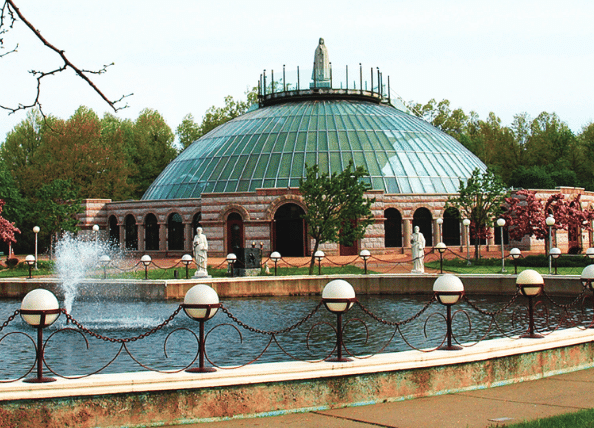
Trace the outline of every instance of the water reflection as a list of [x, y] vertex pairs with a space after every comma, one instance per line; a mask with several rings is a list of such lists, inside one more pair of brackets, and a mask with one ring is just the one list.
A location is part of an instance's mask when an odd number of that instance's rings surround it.
[[[62, 376], [88, 374], [101, 369], [117, 357], [103, 372], [112, 373], [144, 370], [134, 359], [154, 370], [180, 370], [192, 364], [198, 353], [198, 323], [188, 318], [182, 311], [167, 325], [148, 337], [122, 344], [87, 336], [88, 344], [62, 314], [56, 323], [44, 331], [44, 338], [50, 338], [44, 351], [49, 368]], [[328, 357], [335, 348], [336, 317], [321, 306], [306, 323], [286, 333], [275, 335], [258, 333], [236, 324], [221, 310], [205, 324], [207, 335], [206, 350], [209, 361], [218, 366], [234, 366], [246, 364], [257, 358], [259, 362], [287, 361], [292, 358], [302, 360], [319, 360]], [[397, 328], [376, 322], [356, 305], [343, 317], [345, 347], [347, 352], [360, 356], [377, 353], [410, 350], [412, 346], [419, 349], [436, 348], [443, 342], [446, 330], [444, 306], [434, 303], [421, 316]], [[77, 302], [71, 315], [86, 328], [106, 338], [122, 339], [141, 335], [167, 320], [179, 307], [179, 302], [148, 302], [97, 299]], [[491, 312], [505, 308], [493, 324], [491, 318], [481, 314], [465, 303], [454, 306], [453, 332], [459, 342], [471, 342], [486, 338], [520, 334], [527, 329], [525, 298], [520, 298], [506, 309], [510, 296], [470, 296], [475, 306]], [[224, 306], [240, 321], [254, 329], [268, 332], [282, 330], [297, 323], [318, 306], [320, 297], [301, 297], [248, 298], [223, 301]], [[35, 357], [34, 342], [22, 333], [7, 335], [0, 344], [0, 379], [9, 379], [22, 376], [33, 366]], [[359, 296], [361, 304], [370, 311], [390, 323], [402, 322], [415, 316], [430, 301], [430, 296]], [[546, 313], [542, 303], [536, 316], [538, 330], [546, 329], [546, 315], [550, 317], [549, 326], [556, 326], [563, 317], [563, 310], [551, 304]], [[9, 332], [24, 332], [34, 338], [35, 331], [18, 317], [0, 333], [0, 337]], [[0, 323], [5, 321], [21, 305], [19, 300], [0, 301]], [[582, 313], [580, 306], [572, 311], [587, 320], [593, 317], [589, 303]], [[472, 322], [470, 326], [466, 316], [457, 310], [466, 310]], [[558, 299], [559, 303], [569, 303], [564, 299]]]

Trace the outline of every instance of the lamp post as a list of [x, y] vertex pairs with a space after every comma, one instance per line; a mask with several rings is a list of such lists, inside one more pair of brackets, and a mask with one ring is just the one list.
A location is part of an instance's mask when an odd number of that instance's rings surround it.
[[586, 250], [586, 257], [587, 257], [592, 260], [593, 258], [594, 260], [594, 248], [592, 247], [591, 247]]
[[[584, 268], [581, 275], [581, 281], [584, 287], [585, 288], [589, 288], [593, 292], [592, 299], [592, 306], [594, 310], [594, 307], [594, 265], [592, 264]], [[594, 317], [588, 326], [588, 328], [594, 328]]]
[[186, 275], [186, 279], [189, 279], [189, 265], [193, 260], [192, 256], [189, 254], [184, 254], [181, 259], [181, 262], [185, 265]]
[[561, 250], [558, 248], [552, 248], [550, 251], [550, 256], [555, 262], [554, 266], [555, 268], [554, 274], [557, 275], [558, 271], [557, 272], [558, 264], [558, 259], [561, 255]]
[[445, 274], [445, 275], [438, 277], [433, 286], [434, 295], [440, 303], [446, 306], [447, 310], [446, 322], [447, 326], [447, 343], [438, 348], [442, 350], [459, 350], [463, 348], [461, 346], [452, 344], [452, 322], [451, 307], [459, 301], [464, 294], [464, 287], [462, 281], [457, 276], [450, 274]]
[[[546, 225], [548, 226], [549, 232], [549, 254], [552, 248], [552, 227], [555, 223], [555, 220], [552, 214], [548, 214], [550, 215], [546, 218]], [[549, 257], [549, 274], [553, 273], [552, 272], [552, 261], [550, 255]]]
[[528, 332], [520, 337], [525, 338], [543, 338], [543, 336], [535, 332], [534, 321], [534, 311], [533, 298], [539, 295], [542, 291], [544, 287], [544, 281], [542, 276], [534, 270], [528, 269], [519, 274], [516, 280], [516, 284], [522, 294], [528, 298], [529, 302], [529, 328]]
[[94, 233], [95, 241], [97, 244], [98, 240], [98, 233], [100, 229], [98, 225], [96, 224], [94, 225], [93, 225], [92, 229]]
[[32, 255], [27, 255], [25, 259], [26, 264], [27, 262], [29, 273], [29, 277], [27, 278], [31, 279], [32, 277], [32, 268], [35, 263], [35, 257]]
[[141, 261], [143, 264], [145, 268], [145, 278], [143, 279], [147, 280], [148, 278], [148, 266], [151, 264], [152, 260], [150, 256], [145, 254], [141, 257]]
[[439, 241], [442, 242], [443, 242], [443, 231], [442, 233], [443, 218], [439, 218], [436, 220], [437, 226], [438, 224]]
[[186, 294], [182, 306], [187, 316], [193, 319], [199, 321], [200, 325], [199, 340], [199, 366], [187, 369], [186, 372], [213, 372], [217, 370], [212, 367], [204, 367], [205, 353], [205, 344], [204, 323], [216, 314], [221, 305], [216, 291], [209, 286], [204, 284], [196, 284]]
[[342, 314], [347, 312], [353, 305], [356, 300], [355, 292], [352, 286], [345, 280], [338, 279], [330, 282], [324, 287], [322, 295], [322, 300], [327, 309], [331, 312], [337, 315], [337, 326], [336, 330], [337, 336], [337, 341], [336, 345], [337, 353], [337, 357], [327, 361], [342, 362], [350, 361], [350, 359], [342, 356], [343, 339], [342, 322]]
[[440, 273], [444, 274], [443, 273], [443, 256], [446, 250], [447, 250], [447, 246], [443, 242], [439, 242], [435, 247], [438, 251], [440, 255]]
[[359, 256], [363, 259], [364, 263], [364, 274], [366, 274], [368, 273], [367, 268], [367, 261], [370, 257], [371, 255], [369, 251], [365, 249], [364, 249], [360, 252]]
[[37, 270], [38, 270], [37, 262], [38, 258], [38, 234], [40, 231], [40, 230], [39, 226], [34, 226], [33, 229], [33, 231], [35, 235], [35, 265], [34, 269]]
[[514, 263], [515, 275], [517, 275], [517, 262], [518, 260], [521, 256], [521, 250], [518, 248], [512, 248], [510, 251], [510, 255], [512, 258]]
[[234, 265], [237, 260], [237, 256], [233, 253], [229, 253], [226, 257], [226, 260], [228, 264], [228, 268], [230, 271], [230, 276], [233, 277], [234, 275]]
[[470, 266], [470, 264], [471, 266], [469, 249], [470, 245], [470, 239], [469, 228], [471, 221], [467, 218], [463, 220], [463, 225], [465, 226], [466, 232], [466, 236], [467, 256], [467, 265]]
[[314, 254], [315, 259], [319, 262], [318, 263], [319, 270], [318, 274], [321, 275], [321, 262], [324, 258], [325, 257], [325, 253], [323, 251], [319, 250], [317, 250]]
[[36, 350], [37, 372], [37, 377], [24, 380], [24, 382], [33, 383], [43, 383], [55, 381], [55, 378], [43, 377], [44, 350], [42, 330], [55, 322], [59, 316], [61, 312], [58, 301], [53, 293], [44, 289], [35, 289], [28, 293], [23, 299], [21, 304], [20, 315], [25, 322], [33, 327], [37, 328], [37, 345]]
[[275, 276], [277, 276], [277, 264], [281, 259], [282, 258], [280, 253], [276, 251], [274, 251], [274, 252], [270, 254], [270, 259], [274, 262], [274, 266]]
[[501, 272], [504, 273], [506, 272], [505, 267], [504, 243], [504, 229], [503, 229], [506, 223], [505, 219], [501, 218], [500, 217], [497, 221], [497, 226], [500, 227], [501, 233], [501, 252], [502, 268]]
[[104, 275], [103, 274], [103, 279], [106, 279], [106, 272], [107, 266], [110, 262], [111, 260], [109, 256], [105, 254], [101, 256], [100, 257], [99, 262], [102, 266]]

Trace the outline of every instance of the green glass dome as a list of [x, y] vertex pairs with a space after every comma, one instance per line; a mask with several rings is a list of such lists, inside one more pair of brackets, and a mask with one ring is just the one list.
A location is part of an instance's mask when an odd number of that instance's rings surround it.
[[204, 193], [223, 192], [249, 192], [261, 188], [275, 188], [298, 187], [300, 178], [305, 175], [305, 165], [319, 164], [321, 170], [330, 173], [343, 171], [351, 158], [356, 166], [364, 166], [370, 174], [369, 181], [373, 189], [392, 194], [412, 194], [457, 193], [460, 179], [467, 179], [475, 168], [487, 169], [481, 161], [456, 140], [424, 121], [389, 105], [362, 100], [346, 99], [318, 99], [286, 102], [255, 109], [218, 127], [192, 144], [170, 163], [144, 194], [143, 200], [198, 198]]

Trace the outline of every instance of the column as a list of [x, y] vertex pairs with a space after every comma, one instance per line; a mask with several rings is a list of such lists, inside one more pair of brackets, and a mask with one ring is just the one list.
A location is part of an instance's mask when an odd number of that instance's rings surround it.
[[413, 219], [411, 218], [403, 218], [402, 222], [403, 224], [403, 243], [403, 248], [411, 248], [411, 244], [412, 228]]

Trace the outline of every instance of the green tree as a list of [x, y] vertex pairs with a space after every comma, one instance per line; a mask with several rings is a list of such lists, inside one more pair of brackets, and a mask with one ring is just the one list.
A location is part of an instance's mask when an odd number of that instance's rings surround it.
[[365, 193], [372, 187], [361, 179], [368, 176], [366, 169], [360, 166], [354, 169], [352, 159], [342, 172], [329, 174], [320, 172], [318, 165], [306, 166], [306, 175], [300, 179], [299, 189], [306, 206], [306, 213], [303, 217], [306, 221], [309, 235], [313, 238], [314, 242], [310, 264], [309, 273], [313, 274], [315, 263], [314, 253], [319, 249], [320, 244], [328, 242], [337, 242], [343, 245], [351, 245], [357, 240], [362, 238], [368, 225], [372, 223], [373, 215], [370, 208], [376, 199], [365, 197]]
[[198, 138], [199, 138], [224, 123], [247, 112], [251, 105], [257, 102], [257, 88], [253, 87], [251, 91], [246, 92], [246, 101], [237, 101], [230, 95], [225, 97], [225, 107], [220, 107], [212, 106], [206, 111], [199, 128]]
[[49, 240], [52, 249], [54, 244], [63, 232], [74, 232], [78, 231], [76, 214], [82, 211], [81, 204], [82, 200], [79, 196], [80, 189], [69, 180], [56, 179], [49, 183], [44, 185], [37, 191], [35, 196], [36, 200], [33, 212], [37, 216], [36, 220], [41, 230], [39, 238], [46, 246]]
[[196, 123], [192, 114], [187, 114], [183, 119], [176, 129], [176, 134], [183, 149], [187, 148], [190, 145], [199, 138], [202, 134], [201, 127]]
[[16, 183], [6, 165], [4, 161], [0, 158], [0, 199], [4, 200], [5, 204], [3, 208], [3, 216], [10, 221], [20, 225], [28, 209], [27, 206], [27, 202], [22, 196], [18, 188]]
[[493, 225], [493, 221], [502, 211], [502, 206], [508, 194], [507, 189], [503, 183], [490, 169], [483, 172], [477, 168], [472, 173], [470, 178], [465, 182], [460, 179], [460, 185], [457, 196], [448, 198], [446, 204], [446, 208], [453, 207], [457, 209], [460, 215], [471, 220], [471, 226], [475, 240], [475, 259], [480, 258], [480, 240], [488, 237], [488, 228]]

